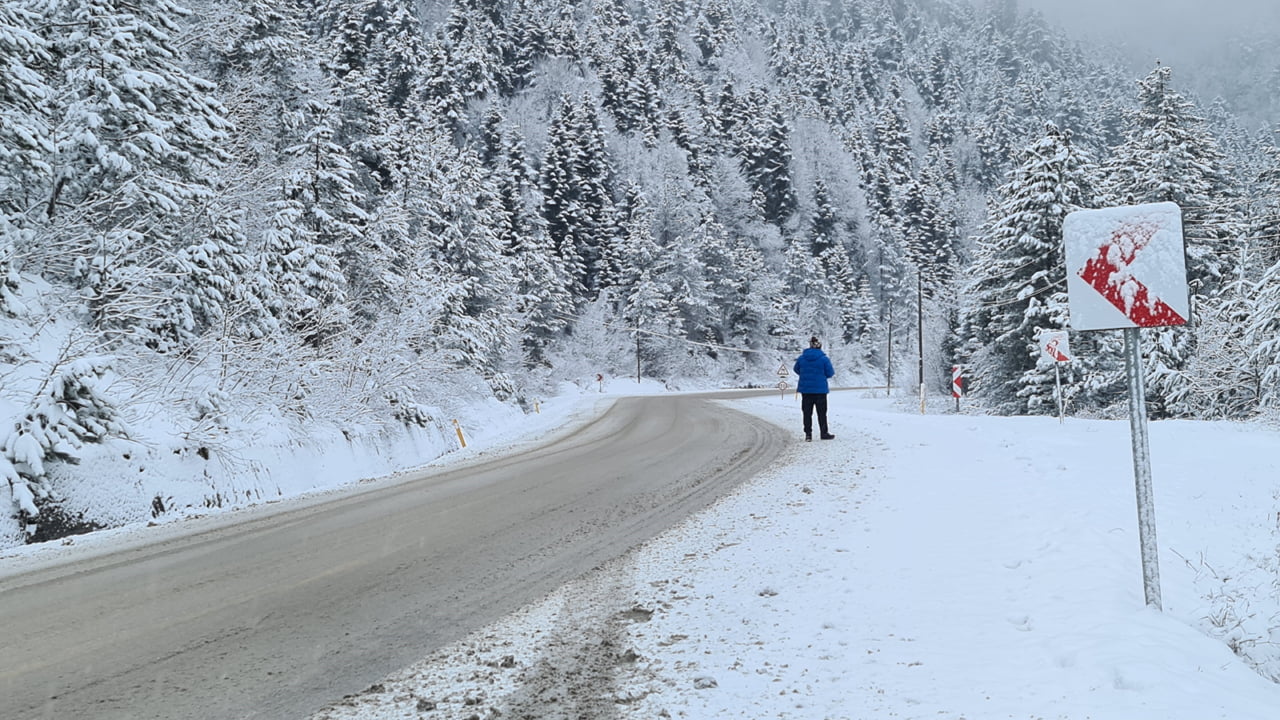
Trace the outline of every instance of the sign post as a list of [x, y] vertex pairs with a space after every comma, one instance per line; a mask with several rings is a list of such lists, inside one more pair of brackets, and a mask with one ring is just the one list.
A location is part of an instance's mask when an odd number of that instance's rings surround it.
[[1055, 399], [1061, 424], [1065, 421], [1064, 401], [1062, 391], [1060, 367], [1062, 363], [1071, 361], [1068, 333], [1064, 331], [1041, 331], [1038, 336], [1038, 341], [1042, 356], [1054, 363], [1055, 373]]
[[1143, 571], [1145, 600], [1147, 605], [1162, 609], [1161, 591], [1159, 582], [1158, 549], [1155, 526], [1153, 489], [1145, 399], [1144, 372], [1141, 356], [1141, 337], [1139, 328], [1124, 328], [1126, 374], [1130, 390], [1129, 405], [1131, 420], [1131, 439], [1137, 499], [1140, 547]]
[[1132, 444], [1145, 603], [1160, 610], [1161, 599], [1143, 369], [1141, 359], [1140, 328], [1185, 325], [1190, 314], [1185, 267], [1185, 250], [1180, 207], [1168, 202], [1069, 213], [1063, 224], [1071, 328], [1078, 330], [1124, 329]]

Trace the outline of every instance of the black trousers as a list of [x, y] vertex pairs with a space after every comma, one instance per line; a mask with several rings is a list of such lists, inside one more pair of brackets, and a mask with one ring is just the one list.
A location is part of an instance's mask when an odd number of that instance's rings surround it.
[[816, 408], [819, 428], [822, 435], [828, 435], [827, 410], [827, 393], [820, 394], [804, 393], [802, 398], [803, 427], [806, 434], [812, 434], [812, 415]]

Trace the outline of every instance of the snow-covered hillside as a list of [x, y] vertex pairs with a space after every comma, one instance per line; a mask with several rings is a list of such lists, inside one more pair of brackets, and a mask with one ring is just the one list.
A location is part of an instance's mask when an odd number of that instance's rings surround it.
[[[972, 397], [1004, 415], [1045, 413], [1051, 367], [1035, 363], [1035, 331], [1066, 328], [1060, 221], [1070, 210], [1138, 202], [1176, 202], [1182, 210], [1194, 312], [1188, 329], [1145, 333], [1153, 416], [1236, 419], [1273, 415], [1280, 406], [1280, 252], [1280, 151], [1230, 108], [1268, 117], [1274, 65], [1269, 43], [1239, 48], [1210, 102], [1190, 94], [1168, 63], [1125, 70], [1115, 50], [1077, 43], [1013, 0], [848, 0], [841, 2], [571, 0], [255, 2], [240, 0], [116, 3], [15, 0], [0, 13], [0, 418], [0, 547], [59, 538], [90, 527], [286, 495], [309, 482], [267, 471], [275, 464], [320, 468], [331, 452], [394, 456], [406, 440], [428, 455], [446, 450], [460, 407], [491, 397], [526, 415], [561, 383], [601, 374], [744, 385], [817, 333], [838, 365], [943, 389], [955, 364], [970, 370]], [[1073, 412], [1104, 415], [1116, 407], [1123, 372], [1109, 346], [1080, 339], [1078, 362], [1062, 377]], [[111, 515], [102, 494], [132, 497], [126, 515]]]
[[[1144, 607], [1127, 422], [957, 415], [940, 403], [924, 416], [856, 391], [832, 396], [833, 442], [797, 442], [779, 466], [685, 525], [525, 610], [316, 715], [315, 720], [524, 717], [725, 718], [1043, 718], [1138, 720], [1263, 720], [1280, 707], [1280, 655], [1273, 643], [1280, 611], [1276, 577], [1279, 503], [1274, 491], [1280, 433], [1260, 425], [1171, 421], [1151, 425], [1164, 613]], [[798, 429], [797, 401], [790, 394], [732, 404]]]

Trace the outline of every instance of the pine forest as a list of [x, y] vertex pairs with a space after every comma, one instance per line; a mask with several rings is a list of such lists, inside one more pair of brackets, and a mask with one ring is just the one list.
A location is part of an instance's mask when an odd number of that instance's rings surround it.
[[[1190, 326], [1142, 331], [1151, 418], [1267, 418], [1280, 408], [1280, 154], [1258, 98], [1203, 97], [1184, 84], [1178, 69], [1151, 59], [1137, 72], [1110, 51], [1073, 40], [1012, 0], [185, 0], [12, 0], [0, 9], [0, 410], [0, 466], [11, 503], [1, 536], [30, 541], [75, 491], [70, 479], [106, 450], [138, 466], [149, 452], [230, 463], [265, 422], [303, 438], [322, 423], [350, 438], [409, 432], [447, 433], [459, 407], [482, 400], [530, 411], [561, 383], [640, 374], [678, 388], [698, 383], [758, 387], [817, 334], [845, 377], [914, 392], [920, 372], [930, 393], [948, 394], [952, 365], [964, 367], [974, 412], [1055, 414], [1054, 367], [1039, 356], [1036, 333], [1069, 327], [1061, 222], [1073, 210], [1172, 200], [1182, 208], [1193, 313]], [[1116, 332], [1072, 335], [1076, 359], [1061, 375], [1068, 413], [1102, 418], [1125, 414], [1124, 364]]]

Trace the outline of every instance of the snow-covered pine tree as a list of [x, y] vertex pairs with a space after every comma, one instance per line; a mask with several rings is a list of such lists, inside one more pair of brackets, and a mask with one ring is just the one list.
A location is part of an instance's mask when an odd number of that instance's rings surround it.
[[542, 366], [548, 364], [548, 351], [563, 335], [573, 320], [574, 304], [568, 289], [571, 280], [556, 261], [543, 229], [539, 223], [528, 227], [528, 234], [520, 238], [521, 251], [512, 258], [516, 281], [515, 295], [517, 312], [523, 317], [521, 343], [527, 365]]
[[658, 77], [678, 82], [688, 78], [688, 64], [683, 44], [686, 37], [685, 30], [689, 25], [688, 8], [685, 0], [663, 0], [659, 4], [653, 26], [654, 69]]
[[548, 237], [567, 275], [573, 279], [572, 292], [576, 299], [586, 295], [583, 279], [588, 273], [588, 260], [580, 255], [577, 235], [584, 231], [577, 227], [573, 209], [576, 192], [575, 141], [573, 125], [573, 105], [571, 99], [562, 95], [555, 115], [548, 129], [546, 151], [541, 166], [540, 187], [543, 200], [541, 213], [546, 225]]
[[213, 85], [184, 71], [175, 39], [188, 12], [169, 0], [146, 0], [126, 7], [106, 0], [71, 0], [46, 6], [47, 14], [40, 26], [58, 72], [53, 79], [61, 91], [51, 109], [55, 129], [54, 182], [46, 201], [46, 216], [60, 218], [67, 207], [113, 197], [114, 212], [95, 208], [107, 222], [125, 222], [150, 213], [149, 234], [154, 234], [154, 220], [181, 213], [190, 199], [206, 194], [201, 183], [206, 171], [226, 159], [220, 148], [229, 128], [222, 107], [212, 94]]
[[508, 12], [501, 48], [501, 71], [498, 77], [499, 91], [503, 96], [509, 97], [528, 87], [533, 80], [535, 65], [547, 53], [546, 42], [547, 31], [543, 25], [543, 16], [533, 0], [515, 0]]
[[435, 319], [433, 345], [452, 365], [476, 372], [492, 382], [505, 372], [509, 363], [520, 361], [517, 351], [521, 329], [515, 322], [516, 301], [512, 259], [505, 254], [499, 230], [505, 213], [490, 174], [483, 169], [478, 156], [468, 149], [458, 149], [442, 131], [423, 133], [414, 151], [416, 159], [407, 180], [424, 191], [412, 208], [419, 237], [420, 256], [414, 260], [434, 275], [432, 291], [439, 303], [439, 316]]
[[453, 43], [451, 55], [455, 64], [460, 89], [466, 101], [482, 100], [495, 92], [499, 84], [502, 29], [494, 23], [494, 15], [480, 2], [477, 7], [464, 9], [459, 3], [453, 6], [448, 22], [449, 36]]
[[[1050, 123], [1042, 137], [1023, 151], [1021, 163], [998, 190], [984, 233], [978, 238], [977, 255], [970, 272], [972, 278], [963, 309], [966, 360], [973, 377], [971, 394], [1002, 414], [1051, 413], [1056, 407], [1053, 395], [1054, 375], [1052, 365], [1042, 359], [1036, 338], [1039, 331], [1063, 329], [1067, 324], [1067, 293], [1062, 238], [1062, 221], [1069, 212], [1092, 204], [1092, 182], [1089, 162], [1071, 145], [1069, 136]], [[1078, 362], [1066, 368], [1063, 381], [1066, 387], [1077, 382], [1082, 370]]]
[[1247, 253], [1245, 275], [1255, 278], [1280, 261], [1280, 148], [1276, 144], [1276, 137], [1272, 135], [1260, 143], [1266, 157], [1262, 161], [1251, 196], [1259, 199], [1251, 207], [1251, 212], [1246, 224]]
[[712, 170], [709, 156], [711, 151], [704, 139], [696, 132], [691, 109], [688, 114], [680, 108], [672, 107], [666, 115], [666, 129], [670, 132], [672, 141], [685, 153], [688, 175], [691, 181], [704, 191], [710, 190]]
[[22, 244], [23, 234], [21, 214], [37, 201], [33, 192], [48, 186], [52, 169], [47, 162], [54, 150], [45, 110], [53, 92], [32, 65], [48, 62], [47, 48], [43, 39], [33, 31], [39, 19], [37, 14], [13, 4], [6, 4], [0, 8], [0, 113], [6, 118], [0, 124], [0, 313], [11, 314], [17, 309], [18, 274], [14, 256], [16, 244]]
[[336, 143], [330, 116], [325, 109], [316, 107], [313, 123], [302, 142], [287, 152], [299, 160], [295, 170], [285, 181], [285, 195], [301, 209], [300, 219], [311, 243], [325, 246], [337, 260], [346, 277], [347, 298], [351, 312], [367, 319], [376, 315], [385, 295], [382, 279], [388, 263], [388, 254], [378, 238], [367, 233], [370, 216], [366, 208], [368, 200], [359, 188], [356, 171], [345, 149]]
[[204, 10], [204, 17], [218, 29], [218, 36], [207, 45], [199, 46], [204, 52], [203, 58], [211, 69], [213, 78], [237, 88], [249, 76], [268, 76], [278, 78], [288, 76], [296, 69], [299, 59], [305, 55], [305, 35], [299, 15], [299, 8], [282, 0], [222, 0]]
[[1116, 149], [1107, 169], [1104, 191], [1110, 204], [1175, 202], [1183, 209], [1183, 230], [1187, 239], [1188, 279], [1195, 295], [1212, 296], [1227, 281], [1237, 256], [1235, 245], [1239, 190], [1231, 180], [1225, 157], [1194, 105], [1172, 87], [1172, 69], [1162, 64], [1138, 83], [1139, 108], [1127, 117], [1126, 141]]
[[375, 71], [372, 75], [383, 89], [382, 103], [407, 117], [416, 117], [421, 103], [421, 71], [429, 61], [424, 29], [412, 3], [392, 3], [385, 31], [377, 38], [371, 52]]
[[[1231, 278], [1237, 258], [1235, 240], [1239, 235], [1236, 206], [1238, 193], [1229, 178], [1224, 156], [1192, 104], [1171, 87], [1171, 68], [1161, 65], [1139, 82], [1139, 108], [1129, 116], [1125, 143], [1118, 147], [1108, 165], [1105, 187], [1109, 205], [1121, 205], [1160, 202], [1176, 202], [1183, 210], [1183, 229], [1186, 240], [1188, 282], [1192, 290], [1192, 324], [1196, 321], [1197, 303], [1215, 297]], [[1153, 418], [1188, 415], [1193, 388], [1184, 372], [1195, 350], [1195, 336], [1186, 327], [1148, 329], [1143, 333], [1146, 350], [1147, 399]]]
[[745, 136], [740, 158], [743, 170], [760, 199], [759, 210], [765, 221], [781, 227], [797, 209], [797, 201], [792, 175], [792, 156], [790, 144], [791, 129], [780, 105], [765, 100], [762, 92], [753, 92], [750, 100], [760, 113], [754, 116], [749, 134]]
[[[704, 343], [714, 341], [719, 335], [712, 306], [711, 285], [707, 277], [710, 271], [706, 266], [703, 246], [676, 233], [669, 218], [656, 228], [661, 252], [657, 268], [662, 285], [671, 288], [668, 298], [675, 309], [679, 323], [676, 335], [693, 342]], [[678, 204], [679, 200], [668, 187], [661, 198], [664, 207], [660, 207], [661, 215], [670, 215], [672, 202]], [[682, 349], [684, 355], [696, 357], [699, 361], [708, 355], [705, 350], [689, 345]], [[686, 372], [702, 372], [702, 367], [679, 367]]]
[[708, 0], [701, 8], [700, 15], [694, 24], [693, 39], [700, 52], [700, 61], [704, 64], [713, 66], [725, 47], [733, 42], [736, 34], [733, 16], [725, 0]]
[[1255, 349], [1269, 340], [1252, 337], [1251, 325], [1260, 306], [1254, 304], [1264, 296], [1254, 282], [1239, 276], [1235, 281], [1228, 283], [1215, 297], [1202, 300], [1199, 307], [1200, 320], [1196, 328], [1196, 350], [1185, 372], [1195, 390], [1188, 398], [1189, 410], [1195, 417], [1241, 419], [1251, 416], [1258, 410], [1263, 390], [1264, 359], [1254, 353]]
[[865, 275], [857, 279], [854, 300], [847, 313], [849, 329], [849, 334], [843, 341], [854, 348], [854, 359], [864, 368], [869, 369], [881, 362], [886, 339], [885, 330], [879, 319], [879, 305], [872, 294], [870, 283]]
[[654, 211], [642, 188], [635, 182], [625, 185], [622, 201], [617, 204], [619, 237], [617, 242], [608, 247], [602, 265], [608, 288], [616, 305], [614, 310], [622, 312], [629, 297], [636, 291], [636, 286], [640, 281], [641, 264], [652, 266], [658, 261], [659, 252], [654, 235]]
[[[825, 276], [820, 258], [814, 255], [812, 245], [804, 238], [788, 238], [783, 261], [783, 292], [773, 308], [775, 313], [779, 314], [784, 324], [772, 333], [785, 349], [807, 347], [802, 341], [815, 334], [825, 338], [834, 338], [842, 335], [841, 308], [838, 300], [833, 298], [833, 290]], [[823, 252], [830, 252], [832, 248], [828, 248]]]
[[702, 104], [703, 124], [710, 136], [717, 140], [720, 148], [735, 148], [738, 155], [743, 154], [745, 134], [751, 116], [744, 98], [740, 98], [732, 82], [724, 81], [714, 97], [707, 96]]
[[[127, 6], [107, 0], [70, 0], [41, 6], [44, 15], [38, 29], [50, 50], [49, 85], [60, 88], [49, 104], [54, 152], [48, 159], [53, 171], [48, 185], [31, 191], [41, 195], [42, 223], [28, 255], [34, 266], [54, 278], [75, 280], [92, 296], [91, 309], [98, 324], [126, 329], [145, 323], [156, 312], [157, 261], [183, 244], [184, 219], [196, 202], [211, 196], [207, 177], [227, 158], [222, 148], [229, 126], [211, 84], [186, 72], [176, 38], [187, 11], [168, 0], [147, 0]], [[103, 263], [96, 271], [86, 271], [94, 263]], [[95, 286], [106, 274], [114, 278]]]
[[753, 277], [762, 267], [740, 267], [724, 227], [717, 222], [711, 214], [707, 212], [689, 240], [698, 258], [698, 264], [702, 268], [706, 282], [708, 325], [708, 339], [713, 343], [721, 345], [730, 344], [740, 348], [753, 348], [757, 342], [751, 332], [743, 332], [752, 324], [743, 322], [742, 311], [752, 312], [752, 309], [740, 307], [741, 298], [749, 289]]
[[1259, 409], [1272, 414], [1280, 409], [1280, 262], [1276, 262], [1266, 271], [1253, 290], [1255, 297], [1252, 315], [1249, 319], [1246, 337], [1249, 349], [1249, 365], [1257, 369], [1259, 377]]
[[452, 54], [452, 49], [449, 41], [443, 34], [439, 34], [428, 43], [426, 48], [427, 60], [421, 80], [424, 99], [432, 123], [440, 125], [454, 131], [462, 126], [466, 99]]
[[549, 238], [574, 283], [572, 291], [576, 302], [592, 299], [599, 288], [600, 265], [603, 247], [609, 240], [613, 210], [613, 171], [604, 143], [604, 135], [595, 105], [588, 95], [575, 102], [564, 96], [548, 131], [548, 142], [540, 182], [543, 198], [543, 213]]
[[7, 480], [14, 515], [25, 525], [38, 519], [42, 502], [52, 498], [52, 490], [47, 481], [47, 462], [79, 463], [84, 444], [101, 442], [110, 436], [128, 436], [115, 402], [104, 391], [103, 385], [111, 373], [113, 361], [110, 357], [81, 357], [58, 367], [39, 389], [0, 446], [0, 476]]
[[596, 67], [601, 86], [601, 104], [612, 116], [618, 132], [627, 133], [643, 130], [648, 121], [649, 102], [647, 98], [655, 92], [653, 88], [633, 86], [633, 82], [647, 83], [648, 52], [639, 30], [633, 23], [624, 3], [616, 0], [602, 5], [592, 29], [599, 35], [592, 44], [593, 63]]
[[993, 185], [1009, 171], [1018, 146], [1026, 139], [1021, 129], [1022, 121], [1015, 103], [1005, 87], [994, 86], [989, 106], [983, 112], [972, 116], [975, 124], [969, 131], [977, 144], [979, 164], [971, 170], [971, 174], [986, 187]]
[[268, 307], [274, 317], [312, 346], [320, 347], [344, 332], [350, 318], [346, 305], [346, 282], [334, 250], [326, 244], [317, 242], [315, 234], [304, 220], [306, 211], [303, 201], [297, 196], [301, 189], [286, 182], [281, 197], [272, 203], [270, 225], [262, 234], [263, 247], [261, 256], [265, 274], [274, 283], [270, 293], [276, 302]]
[[[241, 310], [250, 311], [243, 301], [256, 299], [245, 290], [241, 282], [252, 265], [245, 252], [246, 240], [237, 217], [222, 215], [207, 218], [194, 228], [208, 231], [205, 240], [182, 247], [165, 261], [165, 270], [170, 282], [158, 317], [148, 325], [147, 345], [160, 352], [179, 351], [188, 348], [202, 335], [213, 329], [220, 329], [232, 304], [240, 303]], [[248, 323], [261, 323], [262, 319], [245, 318]]]
[[943, 43], [931, 49], [926, 68], [918, 83], [922, 98], [929, 109], [946, 111], [954, 108], [959, 95], [951, 58], [951, 49]]
[[637, 351], [643, 372], [651, 375], [665, 373], [671, 366], [671, 355], [678, 351], [678, 337], [681, 332], [679, 309], [673, 299], [676, 290], [668, 283], [670, 262], [654, 234], [652, 209], [642, 195], [638, 197], [623, 229], [620, 267], [622, 272], [611, 292], [622, 301], [619, 311], [637, 342]]
[[12, 243], [10, 232], [17, 229], [8, 224], [18, 220], [18, 215], [40, 201], [38, 189], [49, 187], [52, 170], [49, 161], [54, 149], [47, 110], [54, 93], [37, 68], [50, 60], [47, 41], [35, 32], [41, 20], [38, 14], [15, 3], [0, 5], [0, 109], [5, 119], [0, 125], [0, 215], [5, 216], [5, 243]]
[[857, 321], [853, 314], [857, 290], [855, 276], [846, 242], [846, 231], [844, 224], [838, 216], [827, 183], [820, 178], [814, 182], [813, 215], [809, 225], [808, 238], [810, 253], [816, 258], [820, 281], [825, 287], [826, 300], [839, 319], [836, 325], [823, 330], [829, 333], [838, 328], [838, 333], [830, 337], [833, 342], [837, 336], [846, 344], [851, 342], [857, 334]]

